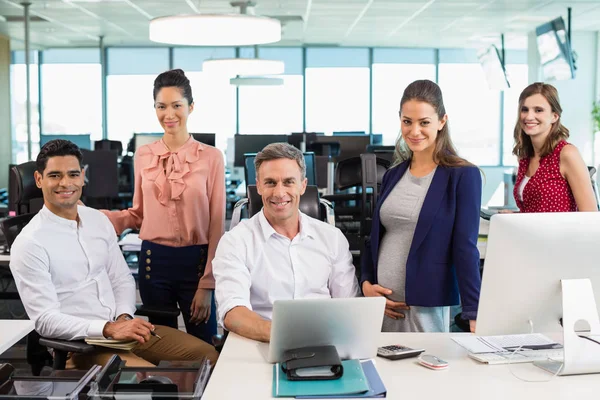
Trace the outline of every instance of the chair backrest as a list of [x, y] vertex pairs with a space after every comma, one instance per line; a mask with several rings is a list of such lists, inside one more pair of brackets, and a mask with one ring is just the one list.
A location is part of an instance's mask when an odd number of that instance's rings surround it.
[[[306, 191], [301, 197], [299, 207], [301, 212], [309, 216], [320, 220], [324, 219], [322, 215], [319, 199], [318, 188], [315, 186], [307, 185]], [[261, 196], [258, 193], [256, 185], [249, 185], [247, 190], [248, 204], [248, 217], [250, 218], [260, 211], [263, 205]]]
[[2, 221], [0, 225], [5, 237], [9, 248], [11, 247], [15, 240], [18, 235], [22, 230], [30, 221], [36, 214], [34, 212], [29, 214], [23, 214], [18, 216], [12, 217], [7, 218]]
[[41, 189], [36, 186], [34, 174], [36, 170], [36, 164], [33, 160], [12, 167], [10, 171], [9, 188], [9, 202], [17, 215], [32, 213], [36, 213], [43, 207], [43, 194]]
[[102, 150], [115, 151], [120, 156], [123, 152], [123, 145], [121, 141], [120, 141], [104, 139], [94, 142], [94, 150]]
[[[245, 153], [244, 156], [244, 163], [245, 175], [246, 187], [251, 184], [254, 185], [256, 181], [256, 172], [254, 162], [257, 153]], [[317, 185], [317, 173], [315, 163], [315, 154], [312, 152], [305, 152], [303, 154], [305, 161], [306, 171], [307, 185]]]
[[83, 190], [83, 195], [87, 198], [114, 198], [118, 197], [119, 191], [118, 156], [116, 152], [103, 150], [91, 151], [82, 149], [83, 159], [83, 163], [86, 169], [85, 173], [87, 180]]

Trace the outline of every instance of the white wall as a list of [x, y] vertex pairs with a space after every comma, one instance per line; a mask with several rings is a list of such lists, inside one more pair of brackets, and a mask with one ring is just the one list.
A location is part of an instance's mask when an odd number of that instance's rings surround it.
[[[547, 82], [556, 87], [559, 93], [561, 105], [563, 109], [562, 122], [570, 131], [571, 135], [569, 141], [577, 147], [588, 165], [593, 165], [593, 135], [594, 129], [591, 115], [592, 103], [597, 97], [598, 91], [597, 87], [598, 67], [598, 50], [599, 36], [598, 32], [572, 32], [572, 46], [578, 57], [576, 63], [576, 77], [572, 80]], [[529, 83], [541, 80], [539, 61], [535, 38], [535, 31], [529, 34], [528, 47]]]

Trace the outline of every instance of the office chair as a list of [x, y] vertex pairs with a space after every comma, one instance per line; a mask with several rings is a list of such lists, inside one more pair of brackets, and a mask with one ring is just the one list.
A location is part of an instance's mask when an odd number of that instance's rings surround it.
[[116, 152], [119, 157], [123, 152], [123, 145], [121, 141], [117, 141], [113, 140], [104, 139], [99, 141], [94, 142], [94, 150], [96, 151], [100, 150], [111, 151]]
[[594, 194], [599, 211], [600, 209], [600, 199], [598, 187], [596, 182], [595, 177], [597, 170], [596, 168], [592, 166], [588, 166], [588, 171], [590, 175], [591, 182]]
[[82, 199], [85, 204], [91, 207], [108, 209], [112, 208], [112, 200], [119, 198], [119, 185], [118, 156], [116, 152], [104, 150], [91, 151], [82, 149], [83, 158], [83, 162], [85, 169], [86, 184], [83, 188]]
[[[320, 199], [317, 186], [307, 185], [305, 193], [301, 197], [299, 207], [300, 211], [309, 216], [331, 224], [335, 226], [335, 216], [333, 208], [330, 202], [324, 199]], [[241, 212], [244, 207], [247, 207], [248, 213], [248, 218], [250, 218], [260, 211], [263, 205], [261, 196], [258, 193], [256, 185], [249, 185], [247, 191], [248, 197], [237, 202], [234, 208], [230, 225], [230, 230], [234, 228], [241, 220]]]
[[29, 213], [36, 214], [43, 206], [43, 195], [41, 189], [36, 186], [35, 182], [34, 173], [37, 169], [35, 161], [30, 161], [25, 163], [14, 166], [10, 169], [9, 185], [9, 202], [16, 215], [28, 214]]

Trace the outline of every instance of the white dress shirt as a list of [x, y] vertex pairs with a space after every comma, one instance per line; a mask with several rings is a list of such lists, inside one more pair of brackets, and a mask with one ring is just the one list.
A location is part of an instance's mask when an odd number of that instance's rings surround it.
[[12, 246], [10, 266], [22, 301], [30, 319], [34, 321], [37, 332], [43, 336], [70, 340], [88, 337], [101, 337], [105, 324], [123, 313], [134, 315], [136, 297], [134, 280], [118, 246], [114, 229], [108, 218], [95, 209], [78, 206], [79, 222], [65, 219], [56, 215], [45, 207], [24, 227]]
[[243, 221], [221, 238], [213, 262], [213, 272], [215, 279], [215, 294], [218, 318], [221, 325], [227, 312], [238, 306], [243, 306], [270, 320], [274, 301], [286, 299], [345, 297], [354, 297], [360, 294], [348, 242], [340, 230], [333, 226], [300, 213], [300, 231], [292, 240], [276, 232], [261, 211], [249, 220]]

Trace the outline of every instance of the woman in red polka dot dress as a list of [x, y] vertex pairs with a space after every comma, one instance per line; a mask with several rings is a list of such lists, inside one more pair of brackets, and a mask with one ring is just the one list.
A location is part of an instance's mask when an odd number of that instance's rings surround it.
[[566, 142], [570, 132], [560, 121], [562, 110], [556, 88], [551, 85], [542, 83], [533, 83], [523, 90], [519, 98], [519, 116], [514, 130], [515, 146], [512, 152], [519, 158], [519, 168], [514, 190], [514, 197], [521, 212], [559, 212], [582, 211], [598, 211], [587, 167], [575, 146]]

